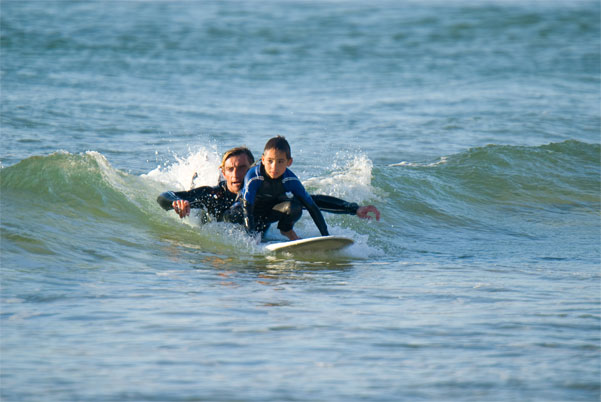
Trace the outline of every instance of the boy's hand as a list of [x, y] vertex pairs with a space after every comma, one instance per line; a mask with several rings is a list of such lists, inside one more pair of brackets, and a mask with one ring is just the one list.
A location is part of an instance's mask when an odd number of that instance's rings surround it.
[[190, 205], [188, 201], [184, 200], [175, 200], [177, 201], [173, 201], [172, 206], [175, 211], [179, 216], [181, 218], [183, 218], [190, 215]]
[[359, 218], [366, 219], [372, 219], [372, 216], [368, 214], [372, 212], [378, 222], [380, 219], [380, 213], [378, 209], [374, 206], [373, 205], [369, 205], [367, 206], [362, 206], [358, 208], [356, 214]]

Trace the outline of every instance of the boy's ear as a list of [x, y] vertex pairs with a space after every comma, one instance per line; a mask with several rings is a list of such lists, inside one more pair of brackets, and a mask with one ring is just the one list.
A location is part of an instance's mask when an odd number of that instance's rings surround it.
[[290, 167], [291, 166], [293, 162], [293, 158], [292, 157], [288, 160], [287, 165], [287, 167]]

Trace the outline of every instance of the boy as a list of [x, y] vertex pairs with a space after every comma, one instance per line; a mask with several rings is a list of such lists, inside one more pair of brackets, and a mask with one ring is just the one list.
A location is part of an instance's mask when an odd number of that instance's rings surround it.
[[265, 232], [271, 223], [278, 222], [278, 230], [290, 240], [300, 239], [293, 229], [294, 224], [301, 218], [303, 205], [309, 212], [323, 237], [329, 235], [326, 223], [319, 209], [298, 178], [288, 168], [293, 162], [289, 145], [285, 137], [279, 136], [271, 139], [266, 143], [260, 163], [250, 169], [245, 178], [244, 187], [241, 194], [245, 229], [249, 232]]

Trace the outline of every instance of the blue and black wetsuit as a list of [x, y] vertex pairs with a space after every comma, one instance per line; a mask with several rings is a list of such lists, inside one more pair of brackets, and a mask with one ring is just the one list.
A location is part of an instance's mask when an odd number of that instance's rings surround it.
[[260, 162], [246, 173], [244, 187], [240, 196], [245, 228], [250, 232], [264, 232], [271, 223], [278, 222], [278, 229], [284, 232], [291, 230], [302, 214], [302, 206], [308, 210], [322, 236], [329, 235], [326, 223], [317, 205], [294, 173], [288, 169], [280, 178], [272, 179], [266, 174]]

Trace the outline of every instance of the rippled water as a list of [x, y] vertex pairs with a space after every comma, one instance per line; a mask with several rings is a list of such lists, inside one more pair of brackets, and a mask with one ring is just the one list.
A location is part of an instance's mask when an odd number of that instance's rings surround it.
[[[457, 1], [447, 2], [337, 1], [199, 2], [131, 1], [100, 2], [6, 1], [1, 3], [0, 181], [1, 227], [0, 397], [4, 400], [158, 400], [393, 400], [598, 401], [601, 395], [600, 259], [600, 7], [596, 1]], [[283, 134], [292, 142], [293, 170], [311, 191], [379, 207], [383, 220], [369, 223], [352, 216], [325, 215], [331, 233], [352, 237], [356, 243], [345, 252], [327, 255], [271, 255], [235, 227], [221, 222], [201, 225], [198, 215], [182, 220], [157, 206], [158, 193], [188, 188], [194, 171], [200, 174], [194, 185], [215, 185], [221, 152], [244, 143], [258, 156], [268, 137]], [[319, 234], [307, 215], [297, 224], [301, 237]]]

